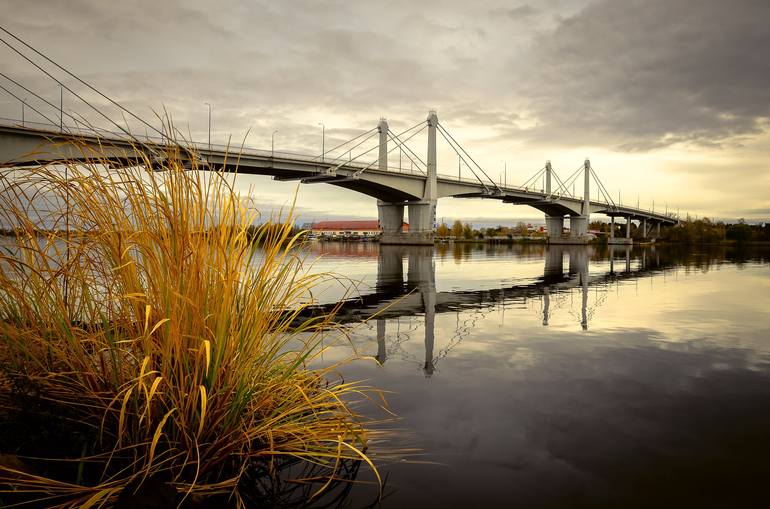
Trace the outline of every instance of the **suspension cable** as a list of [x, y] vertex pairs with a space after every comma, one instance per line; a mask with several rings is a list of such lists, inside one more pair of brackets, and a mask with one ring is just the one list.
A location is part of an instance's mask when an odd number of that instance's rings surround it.
[[[358, 139], [379, 129], [376, 127], [358, 135], [353, 138], [346, 141], [326, 151], [320, 156], [315, 159], [322, 157], [333, 152], [341, 147]], [[360, 144], [353, 147], [348, 150], [352, 150], [355, 148], [360, 145]], [[341, 156], [337, 158], [338, 160]]]
[[[358, 143], [349, 149], [352, 155], [352, 150], [356, 149], [361, 145], [365, 143], [375, 135], [374, 131], [377, 129], [375, 128], [363, 134], [338, 146], [331, 150], [324, 153], [327, 154], [332, 151], [358, 138], [359, 138], [365, 134], [370, 134], [368, 136]], [[338, 161], [343, 160], [343, 156], [341, 155], [327, 162], [334, 163]], [[347, 161], [355, 160], [351, 158]], [[313, 159], [319, 159], [317, 157]]]
[[[404, 148], [410, 153], [419, 161], [424, 165], [426, 169], [425, 174], [427, 171], [427, 164], [407, 145], [405, 145], [405, 140], [403, 143], [400, 138], [408, 132], [412, 130], [421, 125], [427, 126], [427, 121], [421, 121], [398, 134], [392, 133], [390, 134], [394, 137], [400, 142], [402, 147]], [[416, 166], [416, 163], [410, 158], [410, 159]], [[412, 135], [406, 140], [411, 139]], [[422, 132], [421, 128], [418, 132]]]
[[[357, 176], [367, 169], [371, 168], [375, 163], [378, 163], [378, 160], [374, 161], [363, 168], [357, 171], [356, 171], [355, 175]], [[420, 129], [413, 133], [405, 140], [404, 139], [404, 143], [413, 137], [420, 133], [425, 127], [423, 127], [423, 129]], [[389, 151], [388, 149], [387, 154], [395, 150], [399, 146], [394, 146]]]
[[[164, 138], [165, 134], [134, 113], [112, 99], [70, 71], [35, 48], [12, 33], [0, 25], [0, 31], [4, 32], [23, 45], [76, 80], [114, 105], [159, 134]], [[63, 86], [63, 84], [3, 39], [0, 39], [3, 43], [27, 60], [58, 83]], [[70, 90], [77, 97], [90, 106], [89, 103]]]
[[463, 162], [482, 185], [485, 191], [489, 188], [487, 186], [484, 182], [478, 175], [471, 165], [467, 162], [463, 156], [457, 149], [449, 139], [446, 134], [445, 135], [440, 129], [439, 132], [445, 140], [455, 152], [458, 156], [461, 162]]
[[[401, 140], [396, 138], [389, 133], [388, 134], [389, 138], [394, 142], [397, 148], [407, 148], [406, 157], [420, 172], [424, 174], [426, 173], [412, 158], [409, 153], [410, 151], [401, 141]], [[390, 150], [387, 152], [390, 153]]]
[[[15, 98], [23, 104], [29, 107], [34, 111], [47, 120], [53, 125], [55, 125], [54, 121], [35, 108], [35, 107], [28, 103], [25, 100], [18, 96], [2, 85], [0, 83], [0, 88]], [[5, 76], [1, 73], [0, 71], [0, 75]]]
[[458, 148], [463, 151], [474, 164], [481, 172], [492, 184], [499, 192], [502, 192], [498, 185], [486, 173], [483, 169], [454, 138], [440, 123], [437, 123], [437, 126], [440, 131], [444, 131], [449, 138], [456, 144]]
[[[92, 109], [94, 111], [116, 127], [136, 143], [142, 146], [157, 156], [159, 155], [158, 151], [140, 140], [97, 108], [68, 86], [48, 72], [38, 64], [25, 55], [16, 48], [11, 45], [4, 39], [0, 36], [0, 41], [51, 79]], [[161, 133], [157, 129], [143, 121], [142, 122], [151, 127], [155, 131]], [[7, 32], [4, 28], [0, 27], [0, 29]]]
[[519, 187], [526, 188], [527, 188], [530, 183], [530, 182], [534, 183], [534, 181], [544, 173], [547, 167], [543, 167], [540, 169], [532, 176]]

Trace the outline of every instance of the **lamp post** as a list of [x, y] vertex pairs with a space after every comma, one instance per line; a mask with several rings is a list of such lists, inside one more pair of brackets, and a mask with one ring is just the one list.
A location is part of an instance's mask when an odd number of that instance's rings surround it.
[[504, 165], [504, 170], [503, 175], [504, 179], [503, 182], [504, 187], [507, 187], [507, 162], [505, 161], [501, 161]]
[[204, 103], [208, 108], [208, 150], [211, 151], [211, 115], [212, 107], [210, 103], [206, 102]]
[[26, 99], [26, 97], [22, 100], [21, 107], [21, 115], [22, 127], [26, 126], [25, 125], [25, 105], [27, 97]]
[[325, 159], [325, 126], [323, 122], [319, 122], [318, 125], [322, 126], [322, 150], [321, 159], [323, 163]]
[[273, 131], [271, 137], [271, 158], [275, 157], [274, 156], [274, 143], [275, 135], [278, 131], [278, 129], [277, 129]]

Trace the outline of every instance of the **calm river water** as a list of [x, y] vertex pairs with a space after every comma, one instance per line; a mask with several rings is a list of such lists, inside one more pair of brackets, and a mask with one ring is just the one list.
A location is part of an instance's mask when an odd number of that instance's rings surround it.
[[[363, 379], [389, 392], [388, 401], [400, 420], [392, 426], [401, 430], [390, 446], [417, 447], [423, 452], [380, 467], [386, 483], [381, 507], [767, 507], [770, 469], [770, 249], [682, 249], [660, 247], [625, 248], [459, 245], [441, 245], [433, 249], [392, 247], [360, 243], [316, 243], [311, 255], [322, 254], [315, 270], [330, 270], [354, 280], [361, 299], [344, 307], [341, 320], [359, 320], [384, 307], [380, 317], [354, 329], [354, 348], [380, 361], [357, 361], [343, 368], [345, 379]], [[364, 484], [353, 487], [338, 504], [343, 507], [378, 507], [376, 489]], [[320, 298], [330, 303], [343, 297], [345, 284], [329, 284]], [[325, 354], [329, 363], [350, 355], [350, 347], [340, 345]], [[364, 470], [358, 480], [372, 479]]]

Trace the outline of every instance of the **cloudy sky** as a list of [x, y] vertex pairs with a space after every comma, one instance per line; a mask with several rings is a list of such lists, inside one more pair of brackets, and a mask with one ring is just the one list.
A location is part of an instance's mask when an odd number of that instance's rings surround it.
[[[212, 105], [212, 140], [269, 149], [272, 132], [277, 128], [276, 149], [320, 153], [322, 121], [326, 127], [326, 147], [374, 127], [380, 117], [386, 117], [394, 131], [413, 125], [435, 108], [441, 121], [493, 178], [521, 184], [549, 159], [562, 177], [570, 173], [588, 156], [609, 191], [625, 203], [681, 210], [698, 216], [770, 220], [770, 2], [763, 0], [563, 0], [522, 1], [392, 0], [387, 2], [320, 0], [266, 2], [251, 0], [212, 2], [184, 0], [106, 2], [94, 0], [0, 0], [1, 24], [151, 122], [158, 123], [153, 112], [167, 111], [177, 127], [202, 142], [207, 138], [207, 101]], [[300, 213], [308, 220], [330, 217], [377, 217], [374, 199], [326, 185], [309, 185], [299, 188]], [[489, 201], [444, 199], [439, 202], [437, 217], [485, 222], [509, 222], [524, 218], [542, 219], [536, 210]], [[56, 103], [59, 89], [2, 45], [0, 49], [0, 70]], [[277, 183], [265, 177], [242, 177], [241, 186], [252, 189], [258, 205], [267, 211], [290, 201], [297, 184]], [[0, 90], [0, 116], [19, 119], [20, 103]], [[439, 173], [456, 173], [457, 160], [446, 147], [439, 151]], [[67, 94], [64, 107], [91, 119], [85, 107]], [[425, 152], [424, 140], [415, 137], [413, 147], [422, 156]], [[0, 84], [24, 96], [29, 96], [1, 77]], [[27, 109], [27, 120], [39, 118]]]

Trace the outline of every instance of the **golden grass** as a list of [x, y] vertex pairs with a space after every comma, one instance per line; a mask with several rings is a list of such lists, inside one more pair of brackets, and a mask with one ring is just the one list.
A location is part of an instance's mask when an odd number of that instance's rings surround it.
[[[324, 475], [314, 474], [320, 492], [337, 479], [336, 471], [344, 461], [361, 461], [375, 468], [365, 451], [373, 433], [350, 403], [373, 395], [369, 388], [334, 377], [336, 366], [317, 370], [307, 367], [320, 354], [322, 334], [334, 331], [332, 316], [301, 319], [306, 297], [323, 276], [306, 274], [297, 248], [298, 238], [290, 236], [291, 218], [276, 226], [259, 228], [256, 240], [247, 234], [257, 212], [245, 208], [223, 173], [201, 171], [194, 159], [189, 171], [178, 152], [165, 158], [156, 172], [148, 159], [137, 167], [107, 170], [99, 157], [65, 167], [46, 165], [2, 175], [2, 223], [14, 225], [18, 247], [0, 255], [0, 374], [0, 402], [8, 419], [30, 402], [77, 423], [84, 437], [80, 455], [44, 460], [68, 460], [78, 477], [65, 479], [0, 464], [0, 494], [14, 492], [11, 501], [38, 499], [53, 507], [99, 507], [111, 505], [128, 484], [134, 489], [147, 479], [159, 479], [175, 488], [180, 497], [228, 494], [232, 505], [244, 506], [244, 481], [256, 464], [269, 473], [275, 461], [294, 458], [320, 467]], [[47, 216], [41, 231], [39, 215]]]

